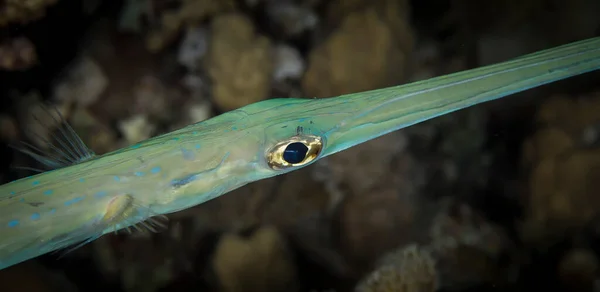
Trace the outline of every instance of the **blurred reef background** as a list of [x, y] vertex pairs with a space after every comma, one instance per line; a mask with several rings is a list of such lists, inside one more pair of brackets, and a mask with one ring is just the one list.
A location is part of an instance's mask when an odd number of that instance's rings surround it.
[[[186, 291], [263, 292], [390, 291], [408, 292], [453, 291], [600, 291], [600, 71], [562, 81], [451, 114], [387, 135], [335, 155], [299, 171], [254, 183], [206, 203], [170, 216], [170, 230], [157, 234], [107, 235], [57, 261], [56, 255], [47, 255], [0, 271], [0, 291], [108, 291], [139, 292]], [[41, 110], [41, 101], [53, 101], [91, 149], [100, 154], [271, 97], [327, 97], [410, 82], [498, 62], [546, 48], [600, 35], [600, 0], [489, 0], [0, 0], [0, 129], [3, 183], [31, 174], [10, 166], [35, 164], [7, 146], [21, 140], [37, 141], [23, 133], [51, 134], [52, 120], [43, 121], [47, 128], [33, 122], [31, 113]]]

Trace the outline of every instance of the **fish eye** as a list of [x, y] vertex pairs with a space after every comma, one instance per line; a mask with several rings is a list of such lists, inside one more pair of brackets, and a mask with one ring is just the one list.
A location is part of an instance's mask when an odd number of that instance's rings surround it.
[[306, 145], [300, 142], [294, 142], [292, 143], [287, 145], [285, 148], [282, 156], [283, 160], [291, 164], [296, 164], [301, 162], [304, 160], [309, 149]]
[[304, 165], [316, 159], [321, 152], [323, 145], [321, 137], [310, 135], [296, 135], [284, 141], [282, 141], [276, 144], [267, 152], [266, 157], [267, 162], [270, 168], [277, 170]]

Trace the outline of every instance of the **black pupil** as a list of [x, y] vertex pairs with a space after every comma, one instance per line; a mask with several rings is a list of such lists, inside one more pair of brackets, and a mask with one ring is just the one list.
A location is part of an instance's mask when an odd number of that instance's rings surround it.
[[287, 162], [293, 164], [299, 163], [303, 161], [305, 158], [308, 151], [308, 147], [302, 143], [298, 142], [294, 142], [294, 143], [289, 144], [284, 151], [283, 155], [283, 159]]

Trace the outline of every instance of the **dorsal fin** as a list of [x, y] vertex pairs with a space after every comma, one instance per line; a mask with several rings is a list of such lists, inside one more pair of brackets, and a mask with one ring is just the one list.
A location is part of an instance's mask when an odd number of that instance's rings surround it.
[[29, 138], [38, 140], [42, 145], [37, 146], [31, 143], [21, 141], [19, 146], [11, 145], [12, 148], [29, 156], [43, 165], [47, 169], [39, 169], [28, 167], [16, 167], [14, 168], [25, 169], [40, 172], [56, 169], [87, 161], [95, 157], [95, 153], [89, 149], [64, 117], [54, 105], [47, 103], [40, 103], [40, 112], [48, 117], [41, 117], [33, 112], [31, 114], [33, 121], [42, 129], [46, 130], [47, 135], [38, 133], [34, 131], [24, 131]]

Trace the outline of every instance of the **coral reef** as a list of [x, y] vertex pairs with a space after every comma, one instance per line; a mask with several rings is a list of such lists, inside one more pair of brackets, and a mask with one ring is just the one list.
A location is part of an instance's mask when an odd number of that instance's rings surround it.
[[531, 137], [524, 142], [523, 151], [523, 167], [529, 171], [528, 182], [529, 195], [524, 202], [528, 208], [527, 219], [522, 228], [523, 237], [529, 241], [548, 244], [570, 230], [581, 228], [590, 223], [596, 216], [600, 207], [595, 191], [598, 187], [600, 152], [597, 147], [597, 124], [600, 107], [600, 95], [596, 92], [575, 99], [557, 96], [551, 98], [540, 106], [536, 118], [538, 129]]
[[596, 254], [593, 250], [586, 248], [575, 248], [568, 251], [560, 261], [558, 269], [558, 275], [565, 289], [572, 291], [594, 291], [597, 284], [597, 274], [599, 267], [598, 258]]
[[42, 18], [47, 7], [56, 4], [59, 0], [5, 0], [0, 6], [0, 27], [3, 27], [11, 23], [25, 23]]
[[[340, 25], [327, 39], [312, 50], [308, 59], [307, 71], [302, 81], [304, 91], [308, 96], [321, 97], [329, 97], [342, 94], [362, 91], [397, 84], [403, 80], [405, 72], [413, 45], [410, 27], [408, 19], [400, 17], [405, 13], [399, 5], [394, 5], [395, 1], [385, 1], [391, 3], [384, 7], [390, 10], [382, 10], [375, 6], [369, 6], [363, 9], [350, 13], [343, 18]], [[355, 49], [348, 50], [349, 46]]]
[[[160, 51], [174, 41], [182, 30], [189, 26], [193, 26], [206, 20], [220, 13], [232, 11], [236, 9], [235, 1], [231, 0], [218, 1], [204, 0], [179, 0], [171, 2], [171, 6], [179, 6], [175, 9], [167, 9], [162, 7], [158, 1], [146, 1], [148, 5], [153, 6], [152, 13], [146, 12], [153, 21], [153, 26], [148, 33], [146, 42], [147, 46], [150, 51]], [[134, 13], [134, 16], [144, 15], [143, 10], [138, 13]], [[132, 2], [137, 0], [128, 0]]]
[[21, 71], [29, 69], [37, 63], [37, 56], [35, 48], [31, 41], [24, 37], [18, 37], [16, 38], [6, 40], [0, 44], [0, 68], [4, 70], [14, 70]]
[[421, 244], [412, 243], [404, 245], [380, 257], [373, 272], [367, 275], [358, 285], [356, 291], [436, 291], [441, 288], [456, 287], [466, 287], [488, 282], [498, 287], [507, 284], [508, 271], [499, 265], [497, 260], [502, 253], [511, 247], [511, 243], [502, 229], [489, 222], [466, 205], [449, 201], [444, 201], [438, 205], [439, 210], [436, 216], [429, 224], [430, 237]]
[[212, 39], [209, 46], [206, 64], [206, 69], [213, 82], [213, 95], [215, 104], [223, 110], [232, 110], [267, 98], [271, 87], [270, 85], [273, 67], [273, 49], [269, 39], [261, 35], [257, 35], [251, 21], [246, 16], [239, 14], [227, 14], [215, 18], [211, 24]]
[[263, 227], [258, 230], [248, 239], [243, 239], [235, 235], [227, 234], [222, 237], [216, 249], [213, 261], [213, 265], [223, 291], [233, 292], [242, 291], [294, 291], [293, 287], [297, 287], [297, 278], [294, 264], [283, 237], [274, 227]]
[[[160, 233], [109, 234], [59, 259], [53, 253], [1, 271], [0, 291], [307, 291], [432, 291], [531, 290], [594, 291], [598, 282], [598, 201], [594, 196], [599, 175], [600, 106], [596, 75], [587, 74], [516, 96], [459, 111], [394, 132], [328, 157], [303, 169], [252, 183], [198, 206], [168, 215], [170, 228]], [[42, 102], [49, 102], [66, 118], [90, 148], [100, 154], [210, 118], [216, 114], [273, 97], [322, 98], [415, 81], [501, 61], [536, 50], [594, 35], [600, 26], [597, 0], [488, 1], [394, 0], [228, 0], [0, 1], [0, 83], [0, 139], [15, 146], [21, 139], [43, 148], [56, 130], [55, 117], [42, 109]], [[2, 183], [33, 174], [27, 170], [13, 170], [10, 166], [38, 167], [18, 152], [3, 146]]]
[[389, 261], [390, 263], [381, 266], [358, 285], [355, 291], [359, 292], [383, 292], [387, 291], [406, 292], [432, 292], [438, 290], [437, 275], [435, 265], [435, 261], [429, 253], [429, 252], [416, 245], [410, 245], [391, 255], [394, 259]]

